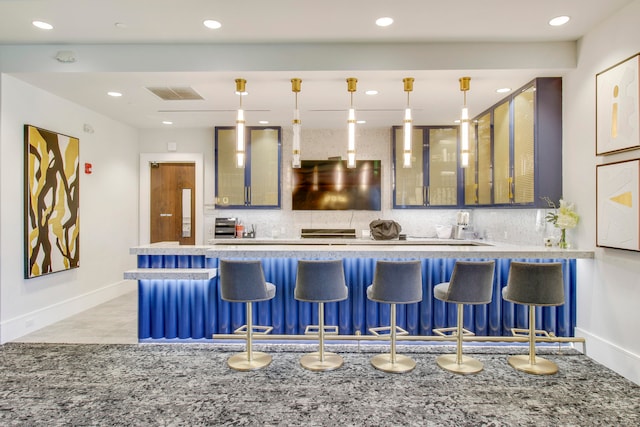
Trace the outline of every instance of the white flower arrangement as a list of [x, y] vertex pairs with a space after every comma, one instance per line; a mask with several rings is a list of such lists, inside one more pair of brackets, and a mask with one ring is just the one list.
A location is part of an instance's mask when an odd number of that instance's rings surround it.
[[541, 198], [546, 201], [549, 206], [555, 210], [553, 212], [549, 212], [546, 216], [547, 221], [554, 224], [555, 227], [561, 229], [561, 235], [557, 245], [563, 248], [568, 248], [568, 245], [566, 241], [566, 229], [576, 228], [580, 218], [576, 212], [573, 203], [569, 203], [561, 199], [559, 209], [549, 197], [545, 196]]

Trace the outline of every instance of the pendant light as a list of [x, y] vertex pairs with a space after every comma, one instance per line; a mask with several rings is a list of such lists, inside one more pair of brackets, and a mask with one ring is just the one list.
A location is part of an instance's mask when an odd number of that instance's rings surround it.
[[466, 103], [466, 93], [470, 87], [470, 77], [462, 77], [459, 79], [460, 89], [463, 93], [463, 104], [460, 122], [460, 135], [461, 167], [464, 168], [468, 167], [469, 163], [469, 115]]
[[242, 108], [242, 96], [246, 94], [246, 79], [235, 79], [236, 87], [236, 94], [238, 94], [240, 98], [239, 108], [237, 112], [236, 123], [236, 168], [244, 168], [245, 164], [245, 123], [244, 112]]
[[411, 168], [412, 150], [412, 117], [410, 105], [410, 93], [413, 89], [414, 78], [410, 77], [403, 78], [404, 90], [407, 94], [407, 106], [406, 106], [403, 124], [403, 136], [404, 140], [403, 147], [403, 168]]
[[292, 153], [292, 168], [301, 168], [301, 123], [298, 105], [298, 94], [301, 89], [301, 79], [297, 78], [291, 79], [292, 86], [292, 90], [295, 94], [295, 107], [293, 115], [292, 128], [293, 132]]
[[350, 107], [348, 111], [348, 136], [347, 159], [347, 168], [355, 168], [356, 166], [355, 134], [356, 119], [355, 118], [355, 110], [353, 106], [353, 94], [356, 90], [357, 79], [352, 77], [346, 79], [348, 86], [348, 91], [350, 94]]

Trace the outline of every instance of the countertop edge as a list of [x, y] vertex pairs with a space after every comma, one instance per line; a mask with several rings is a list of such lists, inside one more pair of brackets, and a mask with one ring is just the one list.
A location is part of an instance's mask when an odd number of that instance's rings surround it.
[[246, 258], [431, 258], [517, 258], [564, 259], [594, 259], [594, 250], [566, 249], [493, 243], [489, 246], [473, 246], [440, 244], [426, 245], [406, 243], [396, 244], [388, 242], [383, 245], [361, 244], [354, 242], [335, 244], [307, 244], [296, 242], [296, 245], [283, 243], [269, 244], [233, 244], [227, 243], [219, 245], [146, 245], [130, 248], [130, 255], [203, 255], [209, 258], [241, 257]]

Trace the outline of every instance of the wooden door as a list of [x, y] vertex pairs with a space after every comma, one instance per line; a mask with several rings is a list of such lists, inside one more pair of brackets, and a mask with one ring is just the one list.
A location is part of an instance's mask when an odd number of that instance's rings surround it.
[[195, 163], [152, 163], [150, 181], [151, 185], [150, 198], [150, 243], [166, 241], [177, 241], [181, 244], [195, 244]]

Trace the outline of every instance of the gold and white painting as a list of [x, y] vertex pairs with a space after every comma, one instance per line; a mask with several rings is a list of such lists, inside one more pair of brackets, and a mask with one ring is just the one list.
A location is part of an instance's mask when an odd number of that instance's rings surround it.
[[79, 139], [25, 124], [25, 216], [25, 277], [30, 278], [79, 267]]
[[628, 150], [640, 147], [640, 123], [639, 71], [640, 53], [596, 75], [596, 154], [599, 155]]
[[597, 246], [640, 251], [640, 211], [638, 200], [640, 189], [640, 159], [625, 161], [597, 166]]

